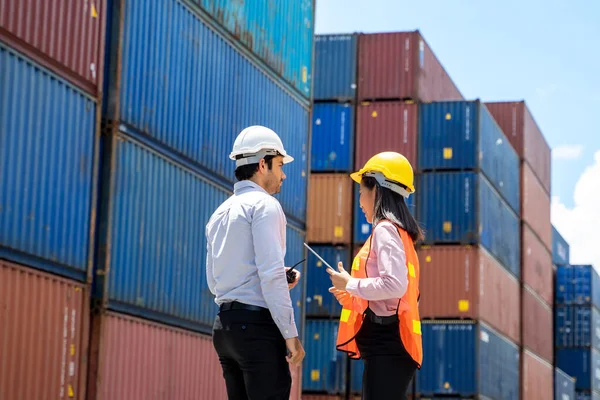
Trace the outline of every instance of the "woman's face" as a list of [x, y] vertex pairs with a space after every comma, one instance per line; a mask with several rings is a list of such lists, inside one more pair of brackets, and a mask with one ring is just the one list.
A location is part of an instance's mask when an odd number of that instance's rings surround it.
[[373, 223], [373, 219], [376, 188], [368, 189], [362, 182], [360, 185], [360, 198], [359, 202], [362, 210], [365, 215], [367, 221], [372, 224]]

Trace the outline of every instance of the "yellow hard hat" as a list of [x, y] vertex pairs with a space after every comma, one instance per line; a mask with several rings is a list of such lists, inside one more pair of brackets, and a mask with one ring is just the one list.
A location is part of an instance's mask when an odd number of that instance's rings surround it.
[[[378, 182], [382, 186], [392, 190], [406, 197], [415, 192], [414, 183], [414, 175], [412, 167], [407, 159], [402, 154], [395, 152], [382, 152], [374, 156], [368, 160], [361, 170], [355, 172], [350, 175], [355, 182], [360, 183], [363, 175], [374, 177]], [[397, 184], [405, 186], [405, 189]]]

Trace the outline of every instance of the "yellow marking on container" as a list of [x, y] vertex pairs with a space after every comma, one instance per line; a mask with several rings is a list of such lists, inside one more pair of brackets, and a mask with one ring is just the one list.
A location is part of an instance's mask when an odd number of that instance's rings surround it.
[[453, 149], [451, 148], [444, 148], [443, 151], [443, 158], [446, 159], [452, 159], [453, 155]]
[[469, 301], [464, 299], [458, 301], [458, 308], [460, 312], [467, 312], [469, 309]]

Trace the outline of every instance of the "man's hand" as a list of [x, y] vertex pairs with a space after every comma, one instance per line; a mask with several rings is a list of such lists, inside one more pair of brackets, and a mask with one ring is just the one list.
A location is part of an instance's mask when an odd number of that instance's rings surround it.
[[[295, 275], [295, 279], [292, 283], [288, 283], [288, 287], [290, 290], [292, 289], [298, 284], [301, 274], [298, 270], [294, 269], [291, 273]], [[291, 267], [285, 267], [285, 271], [287, 272], [290, 268]]]
[[305, 352], [301, 343], [297, 337], [294, 338], [286, 339], [286, 346], [288, 350], [287, 360], [290, 364], [295, 365], [300, 365], [305, 356]]

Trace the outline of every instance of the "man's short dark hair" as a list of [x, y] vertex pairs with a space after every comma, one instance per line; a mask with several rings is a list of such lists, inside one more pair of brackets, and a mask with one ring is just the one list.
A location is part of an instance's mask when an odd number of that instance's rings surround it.
[[[238, 181], [248, 180], [252, 178], [258, 170], [259, 164], [255, 162], [254, 164], [250, 164], [238, 167], [235, 171], [235, 176]], [[275, 156], [269, 155], [263, 157], [265, 161], [269, 170], [272, 170], [272, 163]]]

